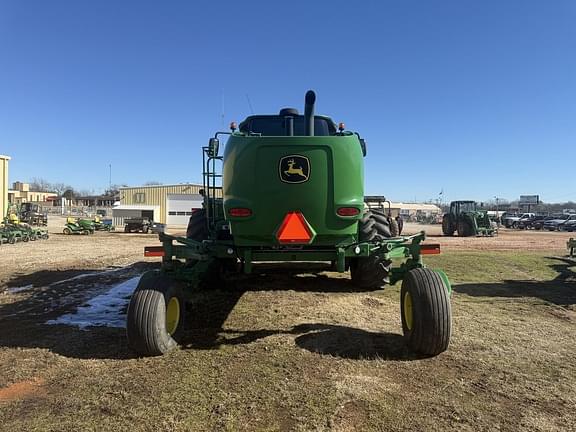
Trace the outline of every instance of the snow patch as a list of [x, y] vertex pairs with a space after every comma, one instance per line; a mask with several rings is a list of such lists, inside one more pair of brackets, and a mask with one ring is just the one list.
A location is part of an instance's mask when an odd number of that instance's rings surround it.
[[132, 293], [139, 283], [141, 276], [136, 276], [112, 287], [108, 292], [97, 296], [87, 301], [86, 305], [81, 306], [77, 308], [76, 312], [63, 315], [53, 320], [47, 321], [47, 324], [63, 324], [73, 326], [77, 326], [82, 329], [91, 326], [103, 326], [125, 328], [126, 317], [122, 310], [128, 305]]
[[19, 287], [15, 287], [9, 288], [7, 289], [8, 293], [12, 294], [17, 293], [23, 291], [29, 290], [29, 289], [33, 288], [33, 284], [30, 284], [25, 286]]

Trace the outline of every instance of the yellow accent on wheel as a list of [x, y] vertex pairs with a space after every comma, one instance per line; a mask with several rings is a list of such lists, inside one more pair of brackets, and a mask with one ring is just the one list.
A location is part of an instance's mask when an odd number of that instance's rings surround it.
[[168, 303], [166, 310], [166, 323], [165, 321], [166, 331], [171, 335], [173, 335], [178, 327], [179, 322], [180, 318], [180, 305], [179, 301], [177, 297], [171, 297]]
[[411, 295], [409, 292], [406, 292], [404, 296], [403, 302], [404, 308], [403, 307], [404, 313], [404, 320], [408, 329], [408, 330], [412, 330], [413, 324], [413, 305]]

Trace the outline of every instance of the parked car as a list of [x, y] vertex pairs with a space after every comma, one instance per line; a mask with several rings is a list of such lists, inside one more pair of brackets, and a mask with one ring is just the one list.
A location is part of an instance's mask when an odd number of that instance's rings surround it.
[[164, 233], [165, 231], [166, 225], [158, 222], [151, 221], [147, 218], [143, 217], [134, 217], [132, 218], [128, 218], [124, 220], [125, 225], [124, 232], [128, 233], [135, 232], [150, 233], [148, 232], [157, 233]]
[[507, 215], [505, 216], [503, 222], [504, 226], [508, 228], [518, 228], [518, 223], [520, 220], [524, 220], [523, 221], [535, 216], [535, 214], [533, 213], [521, 213], [523, 214]]
[[565, 223], [569, 221], [576, 220], [576, 214], [561, 214], [563, 215], [558, 215], [553, 219], [546, 221], [543, 226], [545, 230], [546, 229], [550, 231], [559, 231], [563, 229]]
[[501, 225], [502, 225], [508, 228], [509, 224], [508, 220], [514, 218], [519, 218], [520, 216], [518, 213], [514, 212], [505, 212], [501, 215], [500, 219]]
[[517, 223], [517, 228], [522, 229], [541, 229], [544, 221], [547, 216], [543, 215], [536, 215], [531, 217], [521, 218]]
[[563, 224], [561, 228], [563, 231], [567, 231], [572, 232], [576, 231], [576, 220], [568, 220]]

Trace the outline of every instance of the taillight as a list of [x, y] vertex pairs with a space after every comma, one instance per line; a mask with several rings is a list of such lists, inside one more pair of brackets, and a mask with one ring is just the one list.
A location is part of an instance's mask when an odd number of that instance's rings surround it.
[[252, 215], [252, 213], [251, 209], [245, 208], [231, 208], [228, 213], [230, 216], [237, 217], [247, 217]]
[[147, 246], [145, 247], [144, 256], [147, 257], [163, 257], [165, 256], [165, 252], [163, 246]]
[[360, 212], [359, 208], [353, 207], [339, 207], [336, 212], [340, 216], [355, 216], [359, 214]]
[[441, 252], [440, 248], [440, 244], [421, 244], [420, 247], [420, 253], [424, 255], [427, 254], [440, 254]]

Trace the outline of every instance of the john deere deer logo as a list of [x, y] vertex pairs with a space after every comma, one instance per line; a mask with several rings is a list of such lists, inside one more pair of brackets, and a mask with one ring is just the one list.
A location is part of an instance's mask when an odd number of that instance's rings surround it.
[[308, 158], [300, 155], [290, 155], [282, 158], [279, 164], [279, 170], [280, 178], [283, 182], [290, 183], [301, 183], [305, 182], [309, 179], [310, 171], [310, 164]]

